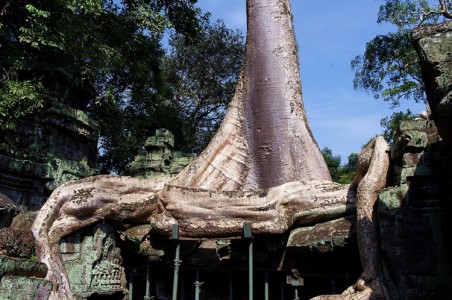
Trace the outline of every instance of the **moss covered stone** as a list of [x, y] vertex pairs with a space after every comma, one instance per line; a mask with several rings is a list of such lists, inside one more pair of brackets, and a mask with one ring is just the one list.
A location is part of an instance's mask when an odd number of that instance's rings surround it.
[[87, 103], [94, 97], [91, 87], [78, 77], [55, 70], [44, 75], [40, 79], [48, 92], [48, 99], [45, 109], [16, 121], [13, 125], [0, 127], [0, 191], [18, 204], [34, 210], [39, 208], [54, 189], [63, 183], [72, 180], [94, 175], [99, 172], [96, 168], [98, 135], [95, 128], [95, 124], [85, 112]]
[[157, 129], [155, 135], [148, 138], [139, 154], [135, 158], [131, 165], [131, 170], [132, 176], [147, 178], [151, 178], [167, 176], [173, 176], [179, 173], [195, 159], [195, 156], [187, 154], [174, 150], [174, 136], [168, 129]]

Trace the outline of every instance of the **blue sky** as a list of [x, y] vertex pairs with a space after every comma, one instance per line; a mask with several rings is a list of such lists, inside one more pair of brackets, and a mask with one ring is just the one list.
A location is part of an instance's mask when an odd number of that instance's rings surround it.
[[[316, 140], [320, 148], [329, 147], [335, 155], [340, 155], [344, 164], [349, 154], [355, 152], [359, 152], [361, 148], [369, 139], [382, 131], [380, 124], [381, 118], [391, 115], [390, 104], [375, 99], [364, 91], [355, 91], [353, 87], [353, 72], [350, 66], [351, 61], [355, 56], [364, 53], [365, 44], [378, 34], [383, 34], [391, 30], [391, 26], [376, 23], [378, 9], [381, 1], [371, 0], [342, 0], [338, 1], [300, 0], [291, 0], [296, 35], [299, 46], [299, 51], [303, 98], [310, 126]], [[240, 29], [245, 35], [246, 31], [246, 21], [245, 0], [199, 0], [198, 5], [202, 10], [212, 12], [211, 20], [222, 19], [229, 28]], [[426, 108], [423, 104], [417, 104], [412, 101], [405, 101], [396, 111], [411, 109], [413, 113], [419, 113]]]

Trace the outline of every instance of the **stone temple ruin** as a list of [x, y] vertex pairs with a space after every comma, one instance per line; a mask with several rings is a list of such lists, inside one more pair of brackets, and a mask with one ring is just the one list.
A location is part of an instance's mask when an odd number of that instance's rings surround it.
[[[0, 246], [0, 297], [7, 299], [251, 299], [407, 299], [448, 299], [452, 293], [452, 245], [449, 232], [452, 227], [451, 158], [450, 119], [452, 25], [448, 23], [414, 31], [413, 41], [421, 59], [432, 114], [430, 119], [419, 118], [403, 122], [390, 148], [378, 138], [361, 153], [356, 179], [350, 186], [336, 184], [323, 178], [271, 183], [280, 179], [271, 178], [259, 183], [248, 170], [256, 163], [262, 172], [262, 163], [271, 163], [275, 146], [246, 131], [240, 132], [242, 122], [255, 127], [257, 134], [262, 134], [262, 125], [254, 119], [249, 123], [246, 112], [255, 108], [246, 82], [270, 81], [265, 72], [274, 72], [274, 65], [285, 65], [289, 51], [282, 45], [272, 54], [281, 61], [256, 73], [253, 64], [259, 63], [260, 53], [252, 53], [245, 64], [237, 94], [230, 107], [225, 122], [211, 146], [176, 177], [170, 178], [176, 171], [171, 135], [161, 129], [148, 141], [132, 166], [138, 176], [156, 176], [152, 179], [98, 176], [67, 183], [57, 189], [42, 207], [32, 227], [36, 245], [36, 258], [28, 254], [18, 255], [13, 239], [0, 230], [4, 237]], [[223, 151], [233, 147], [236, 143], [256, 150], [259, 155], [243, 164], [244, 155], [226, 156]], [[258, 1], [248, 0], [250, 23], [270, 19]], [[233, 163], [243, 170], [233, 183], [223, 178], [232, 175], [210, 167], [218, 162], [222, 165]], [[302, 107], [290, 98], [287, 112], [301, 115]], [[278, 31], [290, 26], [290, 21], [281, 16]], [[287, 10], [287, 6], [266, 3], [274, 10]], [[256, 44], [264, 36], [252, 32]], [[243, 146], [235, 153], [246, 153]], [[230, 131], [239, 132], [237, 136], [229, 135]]]
[[182, 152], [174, 150], [174, 135], [169, 130], [161, 128], [156, 130], [156, 134], [148, 138], [140, 152], [135, 158], [130, 167], [132, 176], [147, 178], [153, 178], [161, 176], [174, 176], [180, 172], [194, 160], [195, 156], [182, 153]]
[[42, 83], [49, 92], [50, 107], [42, 117], [32, 115], [22, 122], [18, 122], [14, 126], [0, 129], [0, 183], [0, 191], [18, 205], [23, 205], [31, 209], [38, 209], [56, 187], [68, 181], [94, 175], [98, 173], [95, 167], [97, 156], [97, 140], [98, 136], [93, 122], [84, 111], [88, 102], [93, 96], [93, 88], [79, 77], [68, 74], [60, 70], [53, 70], [40, 77]]

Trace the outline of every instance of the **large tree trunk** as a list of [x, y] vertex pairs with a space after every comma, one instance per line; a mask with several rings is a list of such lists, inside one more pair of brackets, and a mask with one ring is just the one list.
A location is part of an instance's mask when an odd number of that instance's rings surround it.
[[366, 267], [361, 281], [342, 298], [370, 298], [381, 293], [377, 278], [378, 266], [376, 236], [372, 211], [378, 191], [386, 180], [387, 161], [386, 144], [381, 137], [375, 141], [374, 148], [360, 156], [363, 167], [352, 187], [332, 183], [327, 167], [309, 128], [302, 102], [297, 52], [291, 17], [289, 0], [247, 0], [248, 28], [246, 56], [237, 89], [221, 127], [211, 143], [195, 162], [164, 187], [164, 181], [123, 178], [99, 177], [69, 183], [55, 191], [41, 210], [33, 226], [33, 233], [36, 239], [38, 256], [49, 268], [47, 278], [55, 284], [51, 299], [72, 299], [68, 278], [59, 248], [59, 241], [63, 236], [102, 220], [128, 221], [134, 223], [151, 222], [154, 231], [169, 235], [173, 223], [178, 223], [181, 235], [197, 238], [208, 237], [214, 238], [241, 234], [243, 222], [252, 222], [254, 235], [282, 233], [302, 224], [319, 222], [343, 216], [358, 201], [358, 236], [363, 263]]
[[247, 0], [248, 28], [245, 59], [236, 92], [220, 129], [206, 150], [185, 170], [174, 180], [172, 184], [215, 190], [253, 190], [274, 187], [288, 182], [300, 180], [331, 180], [328, 169], [310, 130], [302, 101], [301, 86], [296, 43], [292, 23], [289, 0]]

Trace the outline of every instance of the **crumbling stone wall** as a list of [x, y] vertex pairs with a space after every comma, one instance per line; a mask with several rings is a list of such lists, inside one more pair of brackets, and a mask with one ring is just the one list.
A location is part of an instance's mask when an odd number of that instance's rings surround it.
[[132, 176], [146, 178], [151, 178], [171, 176], [175, 176], [193, 161], [197, 157], [194, 155], [187, 154], [174, 150], [174, 135], [169, 130], [161, 128], [156, 130], [156, 134], [148, 138], [140, 151], [131, 164], [131, 170]]
[[43, 279], [46, 275], [47, 269], [46, 265], [30, 259], [22, 259], [0, 255], [0, 299], [5, 300], [31, 299], [38, 300], [46, 300], [49, 298], [52, 287], [52, 283]]
[[428, 101], [431, 111], [430, 120], [419, 119], [403, 122], [397, 134], [397, 138], [391, 148], [393, 186], [380, 194], [378, 208], [381, 249], [384, 274], [392, 299], [448, 299], [452, 293], [452, 240], [450, 236], [452, 225], [452, 180], [451, 176], [452, 164], [452, 99], [452, 22], [437, 25], [417, 28], [413, 33], [413, 44], [419, 56]]
[[391, 150], [393, 181], [394, 186], [381, 193], [379, 197], [378, 210], [382, 257], [384, 276], [390, 291], [392, 299], [448, 299], [452, 293], [452, 241], [450, 237], [452, 226], [452, 180], [449, 173], [452, 168], [452, 156], [445, 144], [437, 133], [434, 122], [427, 120], [412, 120], [401, 123], [397, 140], [392, 146]]
[[435, 120], [440, 136], [450, 145], [452, 145], [452, 48], [452, 22], [449, 21], [438, 25], [430, 26], [423, 26], [414, 30], [412, 37], [414, 47], [418, 54], [421, 66], [423, 81], [425, 86], [428, 102], [431, 109], [431, 119]]
[[17, 120], [13, 126], [0, 128], [0, 192], [12, 199], [17, 204], [22, 205], [29, 209], [37, 209], [57, 186], [69, 180], [90, 176], [96, 174], [97, 144], [97, 136], [93, 122], [84, 111], [88, 102], [94, 95], [92, 88], [78, 77], [58, 71], [53, 71], [45, 74], [42, 78], [42, 82], [48, 92], [49, 101], [41, 111], [22, 120]]

